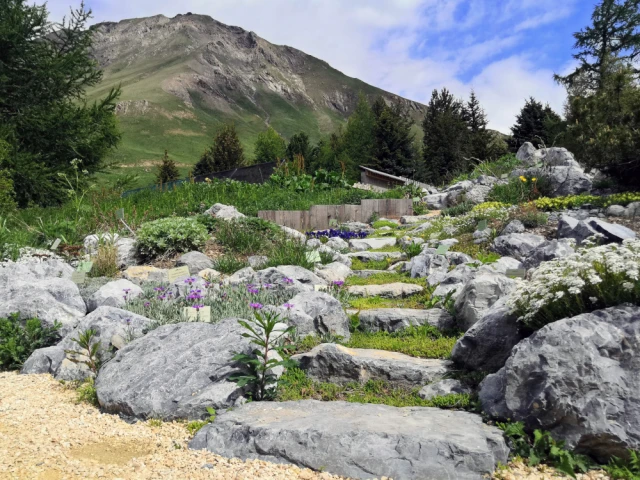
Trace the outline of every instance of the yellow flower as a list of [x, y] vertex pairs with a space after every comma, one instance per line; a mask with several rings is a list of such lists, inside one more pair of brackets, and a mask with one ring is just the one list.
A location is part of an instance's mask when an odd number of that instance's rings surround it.
[[536, 182], [537, 180], [536, 176], [535, 178], [534, 176], [531, 180], [533, 181], [531, 182]]
[[527, 181], [527, 180], [524, 176], [520, 176], [519, 178], [522, 182], [526, 183]]

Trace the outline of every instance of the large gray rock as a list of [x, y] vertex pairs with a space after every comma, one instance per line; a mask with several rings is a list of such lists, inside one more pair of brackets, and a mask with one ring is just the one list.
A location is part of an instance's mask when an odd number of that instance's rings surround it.
[[525, 227], [523, 223], [519, 220], [513, 220], [507, 224], [500, 234], [501, 235], [508, 235], [514, 233], [521, 233], [525, 232]]
[[287, 308], [278, 306], [275, 310], [280, 314], [283, 321], [296, 328], [297, 333], [301, 338], [310, 335], [324, 335], [329, 334], [341, 336], [347, 341], [350, 337], [350, 322], [339, 301], [327, 293], [314, 291], [301, 293], [292, 298], [287, 304], [294, 306]]
[[349, 248], [349, 244], [343, 239], [339, 237], [331, 237], [333, 238], [329, 238], [329, 239], [325, 245], [330, 248], [336, 251], [341, 251], [345, 250]]
[[406, 258], [406, 254], [402, 252], [376, 252], [365, 251], [361, 252], [353, 252], [346, 255], [351, 258], [356, 258], [364, 262], [373, 261], [382, 261], [388, 259], [392, 261], [397, 261]]
[[440, 308], [424, 309], [390, 308], [362, 310], [358, 315], [360, 325], [365, 331], [372, 332], [380, 331], [393, 332], [401, 330], [411, 326], [430, 325], [443, 330], [449, 330], [456, 327], [453, 317], [446, 311]]
[[203, 213], [208, 215], [228, 221], [239, 219], [245, 217], [245, 215], [241, 213], [233, 206], [217, 203]]
[[470, 190], [465, 193], [465, 201], [466, 201], [474, 205], [477, 205], [485, 202], [488, 195], [492, 188], [491, 186], [479, 184], [475, 184]]
[[433, 293], [433, 295], [443, 298], [449, 294], [451, 294], [451, 298], [455, 300], [460, 294], [465, 284], [469, 282], [476, 275], [476, 269], [466, 265], [459, 265], [446, 274]]
[[396, 283], [377, 285], [351, 286], [348, 287], [348, 292], [355, 296], [379, 296], [385, 298], [400, 298], [422, 292], [425, 289], [419, 285], [396, 282]]
[[294, 294], [304, 292], [314, 291], [316, 285], [326, 286], [327, 282], [319, 277], [315, 274], [301, 267], [285, 266], [279, 267], [271, 267], [262, 270], [256, 271], [251, 267], [247, 267], [236, 272], [225, 280], [226, 283], [232, 285], [243, 285], [250, 284], [261, 285], [268, 284], [280, 287], [290, 291]]
[[443, 360], [417, 358], [395, 352], [381, 350], [363, 349], [354, 349], [331, 343], [324, 343], [305, 353], [292, 356], [292, 360], [297, 361], [301, 369], [305, 370], [308, 376], [317, 381], [343, 384], [355, 381], [365, 383], [370, 380], [383, 380], [391, 385], [409, 388], [430, 383], [446, 374], [451, 362]]
[[523, 268], [529, 269], [538, 267], [542, 262], [549, 261], [556, 259], [563, 258], [574, 253], [574, 243], [568, 239], [556, 240], [546, 241], [534, 249], [529, 255], [523, 263]]
[[459, 380], [453, 379], [443, 379], [427, 385], [421, 389], [418, 393], [420, 397], [426, 400], [430, 400], [436, 397], [457, 394], [470, 394], [474, 391]]
[[563, 215], [558, 222], [558, 229], [557, 234], [558, 238], [566, 238], [573, 239], [579, 244], [588, 238], [594, 235], [599, 234], [603, 236], [603, 242], [608, 243], [615, 242], [620, 243], [626, 239], [632, 239], [636, 237], [635, 232], [628, 228], [617, 224], [612, 224], [596, 218], [590, 217], [583, 220], [578, 220], [567, 215]]
[[460, 367], [467, 370], [493, 372], [497, 371], [504, 365], [512, 350], [528, 333], [517, 320], [517, 315], [512, 314], [506, 304], [506, 296], [492, 305], [483, 315], [481, 319], [468, 329], [465, 333], [456, 343], [452, 351], [451, 359]]
[[[101, 306], [82, 319], [74, 330], [70, 332], [55, 346], [35, 350], [24, 364], [21, 373], [26, 374], [34, 374], [49, 373], [57, 379], [70, 381], [83, 379], [94, 375], [82, 361], [87, 360], [86, 356], [81, 355], [82, 350], [74, 340], [78, 338], [80, 334], [89, 329], [93, 329], [96, 333], [93, 342], [98, 344], [97, 357], [103, 363], [111, 359], [116, 351], [123, 347], [126, 343], [142, 336], [144, 331], [151, 325], [152, 320], [122, 309], [106, 306]], [[65, 353], [67, 350], [80, 353], [79, 354]]]
[[535, 160], [534, 156], [537, 150], [533, 145], [533, 144], [529, 142], [525, 142], [519, 149], [516, 154], [516, 158], [521, 162], [527, 166], [535, 164]]
[[494, 239], [491, 249], [502, 256], [510, 256], [522, 261], [537, 247], [541, 244], [545, 242], [545, 238], [538, 235], [522, 233], [513, 233], [511, 234], [499, 236]]
[[243, 403], [243, 390], [227, 378], [233, 373], [238, 371], [238, 367], [232, 359], [235, 353], [250, 353], [253, 349], [248, 340], [242, 336], [243, 331], [235, 319], [226, 319], [216, 323], [189, 322], [161, 326], [118, 351], [114, 358], [103, 366], [95, 382], [99, 403], [106, 412], [144, 419], [155, 418], [164, 420], [187, 419], [199, 419], [205, 416], [207, 407], [222, 409]]
[[[53, 326], [56, 321], [62, 324], [59, 333], [63, 336], [71, 330], [87, 312], [85, 303], [76, 284], [69, 280], [71, 267], [58, 261], [27, 264], [22, 264], [11, 262], [0, 264], [0, 317], [6, 317], [11, 314], [18, 313], [20, 319], [39, 318], [45, 326]], [[52, 274], [61, 275], [61, 277], [49, 276]]]
[[625, 240], [630, 239], [636, 239], [636, 233], [632, 230], [622, 225], [605, 222], [597, 218], [590, 218], [588, 221], [589, 226], [597, 232], [603, 235], [607, 242], [613, 242], [620, 243]]
[[397, 480], [430, 479], [480, 480], [493, 472], [497, 465], [507, 461], [508, 451], [500, 429], [483, 424], [480, 416], [465, 412], [431, 408], [411, 407], [399, 408], [381, 405], [306, 400], [294, 402], [253, 402], [219, 415], [215, 422], [204, 427], [199, 431], [189, 445], [192, 449], [206, 449], [222, 456], [293, 464], [358, 479], [369, 479], [375, 477], [391, 477]]
[[561, 196], [576, 195], [591, 191], [592, 187], [592, 180], [584, 171], [580, 166], [553, 166], [548, 169], [550, 173], [546, 176], [549, 179], [551, 191], [550, 196], [554, 197]]
[[87, 303], [87, 310], [90, 312], [101, 306], [121, 307], [125, 306], [126, 302], [135, 298], [143, 294], [142, 288], [128, 280], [124, 279], [119, 279], [107, 283], [98, 289], [89, 299]]
[[412, 278], [425, 278], [429, 279], [429, 284], [434, 285], [440, 283], [444, 279], [448, 272], [450, 263], [446, 256], [432, 253], [423, 253], [412, 258], [410, 262], [410, 273]]
[[206, 269], [213, 268], [213, 261], [203, 253], [198, 251], [193, 251], [184, 254], [177, 259], [176, 266], [187, 266], [191, 274], [196, 274], [196, 273]]
[[515, 281], [501, 274], [486, 269], [480, 271], [473, 279], [466, 283], [455, 301], [456, 319], [460, 328], [465, 331], [472, 327], [494, 303], [509, 293], [515, 285]]
[[305, 234], [296, 230], [292, 228], [280, 225], [280, 228], [284, 234], [286, 236], [293, 240], [303, 244], [307, 241], [307, 238]]
[[481, 383], [480, 398], [483, 409], [492, 416], [525, 422], [527, 428], [549, 430], [555, 439], [566, 441], [568, 447], [593, 456], [604, 463], [613, 455], [620, 457], [627, 455], [627, 449], [638, 449], [640, 445], [640, 377], [638, 373], [640, 366], [640, 309], [636, 306], [619, 306], [560, 320], [547, 325], [517, 345], [505, 365], [498, 373], [489, 376]]
[[506, 274], [507, 270], [518, 269], [522, 268], [522, 263], [519, 261], [511, 257], [501, 257], [496, 261], [485, 266], [499, 273]]
[[345, 281], [345, 279], [353, 273], [351, 269], [345, 265], [339, 262], [333, 262], [316, 268], [315, 273], [321, 278], [330, 284], [337, 281]]
[[428, 195], [422, 199], [427, 205], [429, 209], [436, 210], [440, 210], [445, 208], [445, 200], [448, 194], [446, 193], [439, 193], [435, 194]]
[[358, 251], [364, 251], [372, 249], [377, 249], [389, 246], [396, 246], [396, 237], [384, 237], [382, 238], [377, 238], [355, 239], [349, 241], [349, 245], [353, 250]]

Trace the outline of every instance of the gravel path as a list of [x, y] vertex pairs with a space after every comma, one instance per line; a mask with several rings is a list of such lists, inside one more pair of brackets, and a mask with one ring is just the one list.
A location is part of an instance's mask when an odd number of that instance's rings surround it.
[[334, 479], [338, 477], [288, 465], [279, 465], [261, 461], [243, 461], [223, 458], [208, 452], [187, 450], [189, 436], [183, 423], [164, 423], [159, 426], [151, 426], [146, 422], [128, 424], [116, 416], [102, 413], [88, 404], [77, 404], [75, 392], [64, 388], [49, 375], [20, 375], [9, 372], [0, 374], [0, 479], [79, 480], [99, 478], [110, 479], [222, 479], [227, 480], [264, 479]]

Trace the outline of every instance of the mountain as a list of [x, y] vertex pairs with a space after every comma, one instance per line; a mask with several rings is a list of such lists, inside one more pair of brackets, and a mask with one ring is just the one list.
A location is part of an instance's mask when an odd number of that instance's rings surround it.
[[258, 133], [270, 125], [286, 138], [300, 131], [306, 131], [314, 142], [336, 129], [349, 116], [356, 104], [358, 93], [362, 92], [370, 98], [381, 95], [389, 101], [401, 101], [416, 120], [423, 118], [425, 106], [382, 90], [345, 75], [323, 61], [291, 47], [275, 45], [242, 28], [224, 25], [208, 16], [189, 14], [168, 18], [161, 15], [153, 17], [98, 24], [94, 26], [94, 56], [104, 72], [103, 82], [87, 92], [91, 100], [105, 95], [112, 86], [122, 85], [122, 95], [117, 108], [124, 139], [112, 158], [149, 180], [166, 148], [184, 174], [197, 161], [221, 124], [231, 121], [235, 123], [248, 158], [253, 157], [253, 143]]

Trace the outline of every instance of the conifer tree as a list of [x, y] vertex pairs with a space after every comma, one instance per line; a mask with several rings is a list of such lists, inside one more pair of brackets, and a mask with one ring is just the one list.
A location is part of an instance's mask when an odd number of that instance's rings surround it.
[[291, 161], [298, 155], [302, 156], [306, 161], [309, 161], [312, 151], [308, 135], [304, 132], [300, 132], [293, 135], [290, 140], [287, 146], [286, 153], [286, 158]]
[[555, 79], [570, 89], [578, 89], [585, 93], [589, 91], [597, 91], [604, 88], [607, 72], [611, 70], [612, 63], [619, 62], [630, 66], [628, 74], [636, 78], [640, 72], [636, 61], [640, 58], [640, 0], [602, 0], [594, 9], [592, 16], [592, 25], [574, 33], [575, 42], [574, 47], [577, 51], [573, 56], [579, 63], [575, 71], [566, 76], [555, 75]]
[[243, 149], [237, 134], [234, 124], [230, 123], [223, 126], [217, 134], [212, 145], [203, 154], [201, 158], [194, 167], [194, 175], [198, 175], [229, 170], [238, 167], [244, 163], [244, 156]]
[[[469, 126], [467, 121], [469, 114], [465, 110], [463, 103], [452, 95], [447, 89], [443, 88], [440, 92], [434, 89], [423, 122], [423, 153], [426, 181], [436, 184], [440, 184], [452, 178], [458, 173], [467, 169], [469, 144]], [[480, 129], [480, 117], [476, 111], [478, 125]]]
[[557, 139], [558, 133], [558, 125], [562, 125], [562, 120], [560, 116], [552, 110], [549, 105], [544, 106], [532, 97], [530, 97], [516, 117], [516, 122], [511, 128], [512, 134], [511, 145], [512, 151], [517, 151], [520, 146], [526, 142], [530, 142], [535, 146], [543, 144], [549, 147], [553, 145]]
[[416, 169], [415, 162], [416, 153], [413, 144], [415, 135], [410, 131], [413, 123], [398, 102], [392, 106], [385, 105], [381, 110], [375, 121], [373, 140], [373, 164], [384, 172], [399, 176], [412, 177]]
[[342, 139], [341, 146], [347, 163], [345, 166], [347, 178], [355, 181], [359, 178], [359, 165], [370, 165], [372, 161], [374, 142], [374, 133], [376, 122], [372, 109], [365, 95], [360, 93], [355, 110], [349, 118]]
[[156, 183], [162, 184], [178, 179], [180, 175], [177, 167], [174, 161], [169, 158], [167, 150], [165, 149], [163, 158], [161, 163], [158, 167], [158, 171], [156, 175]]

